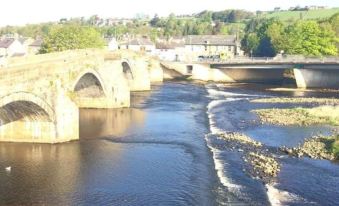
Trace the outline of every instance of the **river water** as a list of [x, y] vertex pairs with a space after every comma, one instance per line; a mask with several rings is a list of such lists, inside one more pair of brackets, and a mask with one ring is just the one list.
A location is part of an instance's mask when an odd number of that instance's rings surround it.
[[[132, 108], [107, 110], [80, 110], [80, 140], [68, 143], [52, 145], [36, 144], [0, 143], [0, 205], [268, 205], [272, 204], [293, 205], [336, 205], [339, 201], [339, 165], [328, 161], [292, 158], [282, 155], [278, 158], [283, 167], [274, 185], [265, 185], [249, 176], [244, 170], [244, 165], [240, 152], [235, 152], [224, 146], [223, 140], [214, 135], [219, 132], [234, 131], [242, 132], [272, 148], [282, 145], [295, 145], [302, 141], [304, 137], [320, 132], [327, 134], [331, 133], [331, 128], [324, 126], [302, 128], [298, 127], [279, 127], [259, 124], [255, 115], [249, 111], [254, 108], [263, 108], [282, 105], [254, 104], [248, 100], [258, 98], [281, 95], [290, 96], [328, 96], [333, 94], [323, 93], [272, 92], [265, 90], [267, 86], [249, 85], [237, 85], [227, 86], [215, 84], [204, 85], [178, 82], [169, 82], [154, 86], [152, 91], [137, 93], [132, 96]], [[4, 169], [9, 166], [13, 169], [9, 172]]]

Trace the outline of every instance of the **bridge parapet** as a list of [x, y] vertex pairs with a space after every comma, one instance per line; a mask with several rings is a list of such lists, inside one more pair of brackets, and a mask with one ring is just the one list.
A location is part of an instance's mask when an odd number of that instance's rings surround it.
[[212, 59], [207, 58], [205, 59], [201, 59], [193, 63], [197, 63], [218, 64], [338, 64], [339, 62], [339, 58], [337, 57], [309, 57], [297, 56], [295, 57], [240, 57], [229, 59], [227, 59], [223, 60], [218, 58]]

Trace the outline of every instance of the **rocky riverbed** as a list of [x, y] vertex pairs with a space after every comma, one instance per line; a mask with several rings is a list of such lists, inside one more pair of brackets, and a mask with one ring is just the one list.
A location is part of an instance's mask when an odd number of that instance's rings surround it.
[[245, 171], [252, 177], [257, 179], [261, 179], [264, 183], [268, 183], [273, 182], [280, 170], [280, 164], [274, 156], [275, 151], [272, 151], [261, 143], [252, 139], [244, 134], [233, 132], [226, 132], [228, 133], [219, 134], [220, 137], [224, 139], [227, 143], [227, 147], [232, 151], [237, 151], [242, 153], [242, 158], [246, 165]]
[[[339, 99], [321, 98], [318, 99], [314, 98], [266, 98], [264, 99], [260, 99], [252, 100], [252, 102], [261, 103], [295, 103], [300, 105], [298, 107], [286, 108], [279, 108], [259, 109], [253, 110], [258, 116], [262, 123], [266, 123], [275, 125], [286, 126], [295, 125], [299, 126], [322, 125], [330, 125], [337, 128], [339, 125]], [[302, 143], [295, 147], [289, 148], [284, 146], [280, 148], [281, 151], [290, 155], [297, 157], [301, 157], [306, 156], [315, 159], [322, 159], [335, 160], [339, 158], [338, 151], [339, 134], [338, 129], [334, 129], [332, 136], [315, 135], [315, 136], [308, 138]], [[305, 104], [305, 107], [300, 106], [301, 102]]]

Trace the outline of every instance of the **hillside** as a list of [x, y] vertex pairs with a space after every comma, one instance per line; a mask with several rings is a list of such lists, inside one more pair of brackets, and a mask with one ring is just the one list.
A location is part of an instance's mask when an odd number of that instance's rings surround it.
[[313, 10], [305, 11], [288, 11], [274, 12], [263, 15], [267, 18], [277, 18], [283, 21], [287, 21], [293, 19], [293, 20], [297, 20], [300, 19], [301, 15], [304, 20], [311, 19], [321, 19], [330, 17], [336, 13], [339, 12], [339, 8], [334, 8], [330, 9]]

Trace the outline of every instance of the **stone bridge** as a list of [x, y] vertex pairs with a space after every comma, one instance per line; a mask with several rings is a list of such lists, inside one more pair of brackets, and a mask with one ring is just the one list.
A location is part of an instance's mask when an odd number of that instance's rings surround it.
[[151, 82], [162, 81], [162, 71], [158, 62], [148, 57], [138, 54], [125, 52], [109, 53], [99, 50], [78, 50], [72, 51], [9, 59], [4, 66], [0, 67], [0, 141], [54, 143], [79, 139], [79, 108], [118, 108], [130, 106], [130, 91], [137, 91], [150, 90]]
[[279, 83], [283, 81], [285, 71], [289, 69], [291, 70], [296, 81], [296, 85], [300, 88], [309, 88], [313, 87], [318, 88], [339, 88], [339, 58], [324, 58], [285, 59], [269, 59], [265, 58], [257, 59], [246, 59], [235, 59], [223, 62], [216, 62], [210, 61], [189, 63], [177, 62], [163, 62], [162, 65], [164, 69], [164, 77], [167, 78], [189, 77], [197, 80], [226, 82], [243, 82], [266, 83]]

